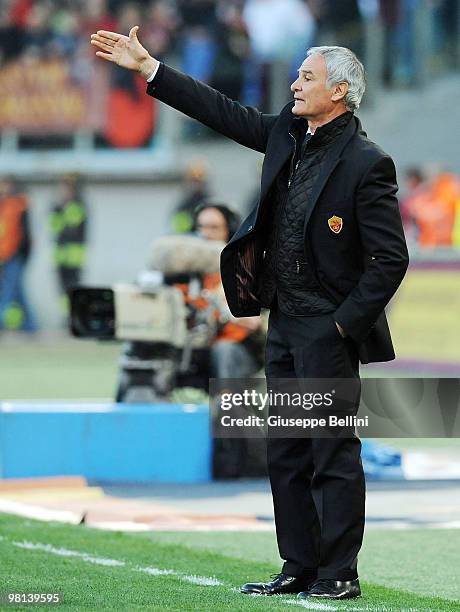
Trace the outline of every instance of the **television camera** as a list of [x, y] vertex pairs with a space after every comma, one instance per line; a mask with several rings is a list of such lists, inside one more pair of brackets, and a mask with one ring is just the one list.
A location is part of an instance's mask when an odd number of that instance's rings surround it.
[[82, 338], [115, 339], [123, 341], [116, 401], [148, 403], [165, 400], [175, 388], [192, 387], [208, 392], [209, 348], [220, 327], [232, 319], [222, 292], [211, 292], [204, 287], [204, 276], [219, 273], [220, 254], [224, 244], [218, 241], [210, 241], [194, 235], [160, 237], [153, 243], [147, 269], [138, 275], [136, 283], [117, 283], [111, 287], [76, 287], [70, 291], [70, 327], [73, 335]]

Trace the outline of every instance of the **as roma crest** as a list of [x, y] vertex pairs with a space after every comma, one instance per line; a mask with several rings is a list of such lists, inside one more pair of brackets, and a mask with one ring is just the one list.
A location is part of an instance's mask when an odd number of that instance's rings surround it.
[[343, 224], [343, 219], [340, 217], [335, 215], [328, 219], [328, 225], [331, 230], [335, 233], [338, 234], [342, 230]]

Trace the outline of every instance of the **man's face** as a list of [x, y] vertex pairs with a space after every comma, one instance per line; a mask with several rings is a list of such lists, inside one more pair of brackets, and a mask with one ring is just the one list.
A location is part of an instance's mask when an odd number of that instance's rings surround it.
[[291, 84], [291, 90], [294, 94], [295, 102], [292, 112], [294, 115], [308, 119], [318, 117], [333, 111], [335, 107], [335, 103], [337, 99], [334, 93], [335, 87], [328, 88], [326, 84], [327, 78], [327, 69], [325, 60], [323, 56], [318, 54], [314, 54], [307, 57], [302, 64], [299, 70], [299, 77]]
[[226, 220], [223, 214], [218, 209], [210, 207], [203, 210], [197, 215], [197, 230], [202, 237], [208, 240], [219, 240], [224, 242], [228, 242], [228, 229]]

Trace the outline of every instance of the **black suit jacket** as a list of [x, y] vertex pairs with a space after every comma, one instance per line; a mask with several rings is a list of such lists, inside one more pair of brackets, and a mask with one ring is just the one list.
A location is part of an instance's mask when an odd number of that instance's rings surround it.
[[[357, 344], [361, 363], [392, 360], [395, 355], [384, 309], [404, 277], [409, 261], [396, 194], [397, 188], [395, 167], [391, 158], [365, 135], [358, 118], [354, 116], [342, 134], [334, 141], [322, 171], [314, 186], [304, 224], [305, 250], [321, 286], [338, 306], [333, 317]], [[243, 145], [265, 154], [262, 174], [260, 199], [221, 254], [221, 274], [227, 301], [234, 316], [254, 316], [261, 312], [255, 289], [263, 257], [272, 200], [274, 179], [295, 150], [295, 140], [290, 131], [294, 117], [291, 111], [294, 102], [288, 103], [278, 115], [267, 115], [251, 107], [245, 107], [204, 84], [161, 64], [155, 79], [147, 85], [147, 93]], [[340, 232], [332, 232], [328, 220], [334, 216], [340, 217], [342, 225]]]

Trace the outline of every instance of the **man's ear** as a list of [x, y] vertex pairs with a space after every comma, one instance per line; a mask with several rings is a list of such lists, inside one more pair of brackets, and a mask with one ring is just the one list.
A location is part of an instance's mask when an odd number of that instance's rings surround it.
[[350, 85], [346, 82], [340, 82], [333, 87], [333, 90], [331, 98], [332, 101], [337, 101], [337, 102], [343, 99], [344, 99], [348, 92], [349, 86]]

